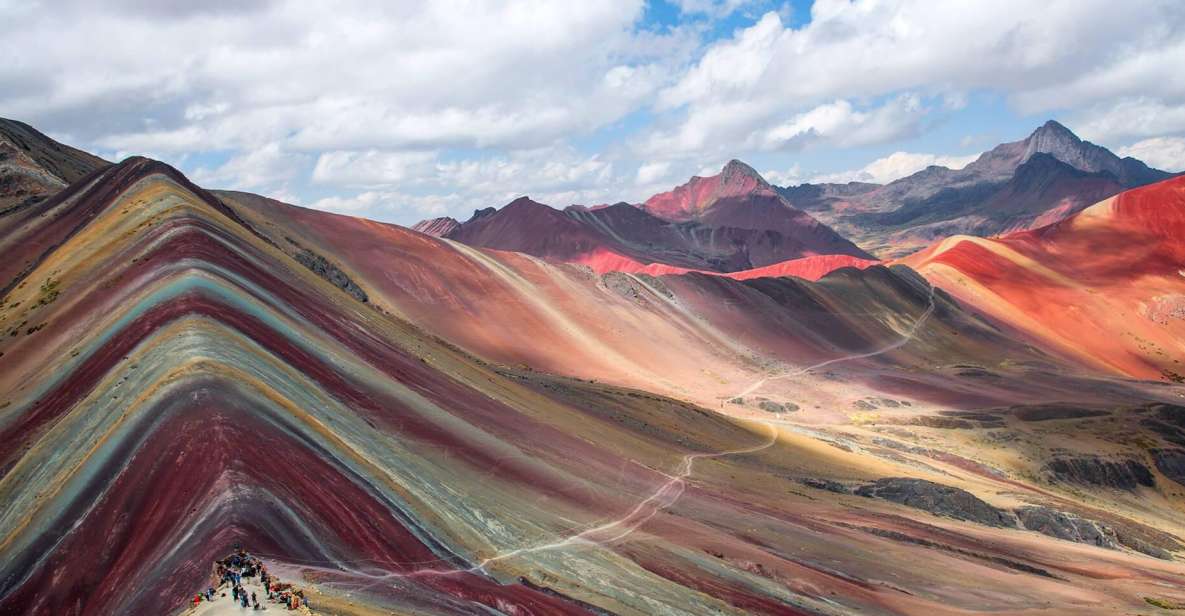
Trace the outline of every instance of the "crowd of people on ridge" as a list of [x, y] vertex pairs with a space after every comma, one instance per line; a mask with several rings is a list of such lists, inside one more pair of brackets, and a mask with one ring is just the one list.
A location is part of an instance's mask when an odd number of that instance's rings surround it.
[[[310, 607], [303, 590], [293, 588], [292, 584], [281, 582], [269, 573], [266, 567], [260, 559], [237, 547], [231, 555], [215, 562], [212, 574], [213, 584], [204, 591], [193, 595], [192, 606], [196, 609], [203, 601], [211, 602], [221, 597], [226, 597], [228, 586], [232, 601], [244, 609], [267, 610], [267, 603], [275, 604], [291, 610]], [[257, 578], [268, 595], [261, 601], [256, 592], [247, 590], [243, 585], [243, 578]]]

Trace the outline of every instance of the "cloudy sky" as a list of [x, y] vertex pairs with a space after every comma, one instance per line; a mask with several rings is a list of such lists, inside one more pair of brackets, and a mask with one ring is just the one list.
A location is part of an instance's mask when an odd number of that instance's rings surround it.
[[599, 0], [592, 2], [350, 2], [125, 0], [114, 2], [0, 0], [0, 116], [26, 121], [59, 139], [114, 159], [142, 153], [176, 165], [204, 187], [246, 189], [302, 205], [404, 223], [442, 214], [467, 218], [474, 208], [501, 205], [524, 193], [555, 206], [638, 200], [740, 157], [778, 184], [823, 180], [889, 181], [931, 164], [960, 166], [995, 143], [1022, 138], [1047, 119], [1056, 118], [1083, 137], [1167, 170], [1185, 170], [1185, 6], [1178, 1], [1050, 0], [887, 1]]

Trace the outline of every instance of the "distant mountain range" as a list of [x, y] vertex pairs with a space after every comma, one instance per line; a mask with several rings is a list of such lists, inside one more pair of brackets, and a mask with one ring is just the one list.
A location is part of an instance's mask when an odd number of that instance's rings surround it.
[[[823, 261], [836, 267], [865, 264], [876, 258], [891, 259], [915, 252], [936, 239], [955, 234], [987, 236], [1042, 226], [1062, 219], [1123, 190], [1152, 183], [1173, 176], [1133, 158], [1121, 158], [1102, 147], [1082, 140], [1056, 121], [1048, 121], [1024, 140], [998, 145], [962, 169], [933, 166], [885, 185], [860, 182], [773, 187], [748, 165], [733, 159], [716, 176], [691, 178], [687, 183], [638, 204], [621, 203], [590, 207], [570, 206], [562, 211], [521, 197], [500, 209], [481, 209], [465, 222], [446, 217], [421, 221], [413, 229], [475, 246], [522, 252], [550, 260], [585, 264], [597, 271], [666, 273], [691, 270], [732, 274], [790, 261], [801, 261], [787, 272], [826, 271]], [[822, 261], [824, 255], [843, 257]]]
[[734, 159], [713, 177], [693, 177], [689, 182], [637, 206], [623, 203], [590, 207], [571, 206], [561, 211], [522, 196], [499, 210], [491, 208], [479, 210], [465, 223], [447, 217], [421, 221], [413, 229], [478, 247], [522, 252], [550, 260], [588, 265], [597, 272], [616, 271], [663, 273], [693, 270], [722, 273], [740, 272], [795, 260], [799, 263], [788, 271], [806, 272], [819, 270], [819, 257], [834, 257], [825, 261], [836, 266], [869, 264], [873, 257], [805, 212], [794, 207], [749, 166]]
[[1051, 119], [1024, 140], [998, 145], [960, 170], [933, 166], [885, 185], [861, 183], [841, 184], [806, 184], [778, 189], [779, 193], [798, 208], [808, 212], [879, 257], [892, 258], [914, 252], [934, 240], [954, 234], [991, 236], [1011, 231], [1038, 227], [1064, 218], [1100, 200], [1125, 190], [1165, 179], [1174, 174], [1151, 168], [1135, 158], [1120, 158], [1105, 148], [1082, 140], [1065, 127]]

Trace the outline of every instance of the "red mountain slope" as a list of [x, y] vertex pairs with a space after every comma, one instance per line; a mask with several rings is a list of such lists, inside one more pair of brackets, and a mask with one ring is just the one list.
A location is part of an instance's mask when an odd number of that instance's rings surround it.
[[840, 268], [849, 267], [863, 269], [879, 263], [878, 261], [858, 258], [846, 255], [817, 255], [789, 260], [760, 267], [732, 272], [718, 272], [673, 266], [659, 263], [644, 264], [610, 253], [593, 254], [589, 259], [576, 262], [590, 267], [599, 274], [614, 272], [645, 274], [656, 276], [684, 274], [694, 272], [714, 276], [726, 277], [736, 280], [747, 280], [766, 277], [785, 277], [790, 276], [807, 280], [816, 281]]
[[956, 235], [902, 261], [993, 318], [1022, 330], [1046, 348], [1055, 349], [1083, 363], [1137, 377], [1178, 380], [1185, 370], [1181, 362], [1180, 340], [1185, 339], [1185, 178], [1179, 177], [1122, 193], [1103, 201], [1070, 218], [1036, 230], [1019, 232], [995, 240]]

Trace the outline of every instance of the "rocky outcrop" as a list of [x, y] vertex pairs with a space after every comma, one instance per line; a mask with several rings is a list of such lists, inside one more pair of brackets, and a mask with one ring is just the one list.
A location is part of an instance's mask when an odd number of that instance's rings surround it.
[[639, 280], [653, 291], [670, 300], [677, 300], [674, 294], [666, 284], [658, 277], [646, 274], [635, 274], [635, 278]]
[[1159, 435], [1168, 442], [1185, 447], [1185, 407], [1173, 404], [1159, 403], [1154, 403], [1140, 407], [1137, 412], [1142, 411], [1152, 416], [1140, 421], [1142, 425]]
[[1014, 510], [1023, 528], [1061, 539], [1111, 549], [1122, 547], [1159, 559], [1168, 560], [1173, 557], [1167, 548], [1177, 549], [1179, 544], [1168, 535], [1115, 518], [1110, 524], [1042, 506], [1028, 506]]
[[793, 403], [780, 403], [764, 398], [759, 398], [757, 402], [758, 408], [767, 412], [777, 414], [782, 414], [790, 412], [795, 412], [799, 410], [799, 406]]
[[636, 303], [641, 303], [643, 296], [643, 287], [637, 280], [626, 274], [619, 272], [608, 272], [601, 276], [601, 280], [605, 287], [619, 295], [627, 299]]
[[1161, 420], [1181, 428], [1185, 428], [1185, 406], [1165, 403], [1153, 403], [1146, 406], [1147, 409], [1155, 414]]
[[782, 414], [800, 411], [799, 405], [791, 402], [787, 402], [779, 403], [764, 397], [757, 397], [748, 400], [742, 397], [735, 397], [728, 401], [732, 404], [743, 406], [747, 404], [752, 404], [763, 411], [774, 414]]
[[[1015, 528], [1029, 530], [1068, 541], [1113, 549], [1123, 547], [1160, 559], [1172, 559], [1170, 549], [1178, 549], [1177, 542], [1163, 533], [1116, 518], [1106, 523], [1043, 506], [1031, 505], [1010, 511], [994, 507], [965, 490], [916, 478], [883, 478], [853, 490], [857, 495], [884, 499], [938, 515], [1000, 528]], [[807, 487], [845, 493], [849, 490], [839, 482], [811, 478], [800, 480]]]
[[1151, 452], [1156, 468], [1167, 478], [1181, 485], [1185, 485], [1185, 450], [1179, 449], [1158, 449]]
[[851, 490], [840, 482], [828, 479], [818, 478], [804, 478], [799, 480], [802, 485], [815, 489], [841, 494], [850, 494]]
[[1015, 528], [1017, 524], [1016, 519], [1007, 511], [994, 507], [965, 490], [920, 479], [896, 477], [879, 479], [872, 483], [856, 488], [855, 493], [861, 496], [880, 498], [947, 517], [974, 522], [994, 527]]
[[[1168, 550], [1131, 532], [1127, 529], [1121, 528], [1116, 528], [1116, 535], [1118, 543], [1130, 549], [1161, 560], [1172, 560], [1172, 553]], [[1174, 546], [1174, 549], [1179, 549], [1179, 546]]]
[[368, 295], [351, 279], [335, 265], [330, 262], [324, 257], [302, 247], [294, 256], [296, 260], [307, 268], [352, 296], [359, 301], [364, 303], [368, 302]]
[[1114, 530], [1100, 523], [1043, 506], [1027, 506], [1014, 510], [1023, 528], [1068, 541], [1089, 544], [1113, 549], [1117, 547], [1117, 538]]
[[1120, 459], [1116, 460], [1088, 455], [1055, 458], [1046, 463], [1043, 471], [1056, 481], [1085, 485], [1106, 487], [1124, 490], [1133, 490], [1140, 486], [1151, 487], [1155, 485], [1155, 480], [1149, 468], [1139, 461], [1132, 459]]
[[912, 418], [907, 422], [911, 425], [940, 429], [972, 429], [976, 427], [974, 423], [958, 418], [937, 416], [921, 415]]
[[1014, 406], [1009, 409], [1017, 419], [1027, 422], [1039, 422], [1053, 420], [1074, 419], [1087, 418], [1108, 415], [1108, 411], [1097, 409], [1084, 408], [1079, 405], [1053, 402], [1053, 403]]
[[1153, 418], [1148, 418], [1141, 421], [1141, 425], [1170, 443], [1185, 447], [1185, 430], [1170, 423]]

